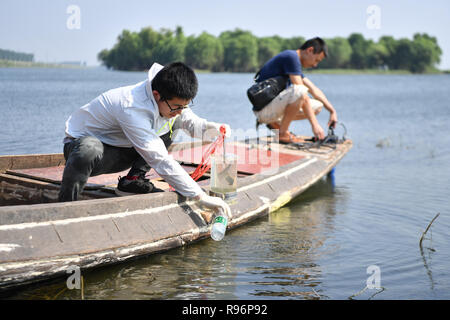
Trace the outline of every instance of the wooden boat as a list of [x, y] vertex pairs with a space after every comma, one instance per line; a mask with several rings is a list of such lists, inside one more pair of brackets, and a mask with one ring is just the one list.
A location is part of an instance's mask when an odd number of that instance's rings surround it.
[[[133, 258], [163, 251], [210, 237], [210, 227], [203, 219], [200, 213], [202, 209], [193, 201], [188, 201], [176, 192], [170, 191], [170, 187], [154, 172], [150, 177], [156, 186], [166, 191], [159, 193], [118, 197], [113, 193], [119, 176], [127, 173], [91, 177], [79, 201], [62, 203], [56, 202], [65, 161], [62, 154], [0, 156], [0, 288], [6, 289], [55, 277], [68, 277], [66, 271], [75, 266], [82, 270], [120, 262]], [[336, 144], [334, 148], [324, 147], [300, 150], [292, 146], [276, 144], [271, 136], [263, 138], [231, 143], [227, 143], [227, 151], [238, 155], [238, 187], [236, 197], [229, 202], [233, 214], [227, 229], [234, 228], [282, 207], [332, 170], [350, 149], [353, 143], [349, 140]], [[193, 172], [205, 146], [198, 143], [179, 143], [171, 147], [170, 152], [184, 167], [188, 172]], [[207, 173], [199, 183], [206, 191], [209, 187], [209, 177]]]

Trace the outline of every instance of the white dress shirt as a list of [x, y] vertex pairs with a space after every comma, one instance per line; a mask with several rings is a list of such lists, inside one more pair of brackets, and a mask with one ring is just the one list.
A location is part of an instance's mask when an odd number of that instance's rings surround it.
[[[104, 143], [118, 147], [134, 147], [137, 151], [156, 172], [177, 191], [184, 196], [189, 197], [198, 196], [203, 192], [200, 187], [168, 152], [163, 142], [159, 137], [167, 133], [169, 129], [167, 122], [171, 120], [160, 115], [158, 107], [152, 93], [151, 82], [154, 77], [164, 66], [154, 63], [148, 73], [148, 79], [137, 84], [110, 90], [102, 94], [73, 113], [66, 122], [66, 136], [77, 138], [85, 136], [94, 136]], [[179, 121], [181, 128], [188, 132], [192, 137], [201, 138], [207, 127], [207, 121], [197, 116], [189, 108], [182, 111]]]

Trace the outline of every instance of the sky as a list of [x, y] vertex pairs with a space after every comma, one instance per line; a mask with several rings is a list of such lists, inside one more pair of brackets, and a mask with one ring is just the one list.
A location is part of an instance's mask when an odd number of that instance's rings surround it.
[[103, 49], [112, 48], [122, 30], [138, 31], [149, 26], [156, 30], [163, 28], [174, 29], [179, 25], [183, 28], [185, 35], [198, 35], [204, 31], [217, 36], [222, 32], [238, 28], [251, 31], [257, 37], [277, 35], [284, 37], [302, 36], [308, 38], [319, 36], [324, 38], [347, 37], [354, 32], [362, 33], [364, 37], [377, 41], [381, 36], [390, 35], [397, 39], [402, 38], [412, 38], [416, 32], [425, 33], [436, 37], [443, 52], [439, 68], [450, 70], [450, 1], [446, 0], [419, 1], [415, 0], [322, 0], [318, 1], [284, 0], [271, 1], [265, 0], [231, 0], [219, 1], [192, 0], [188, 1], [171, 0], [165, 1], [137, 0], [0, 0], [0, 48], [34, 54], [36, 62], [84, 61], [91, 66], [100, 65], [96, 55]]

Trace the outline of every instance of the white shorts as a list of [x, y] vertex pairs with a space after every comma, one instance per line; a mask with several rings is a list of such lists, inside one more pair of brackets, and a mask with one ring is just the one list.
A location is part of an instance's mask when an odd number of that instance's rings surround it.
[[[262, 110], [258, 111], [254, 111], [254, 113], [260, 123], [280, 122], [284, 114], [285, 109], [287, 105], [291, 104], [300, 98], [303, 94], [307, 94], [308, 88], [303, 85], [291, 85], [284, 90], [276, 97], [266, 106]], [[311, 106], [314, 112], [318, 109], [323, 106], [322, 102], [315, 99], [310, 98]]]

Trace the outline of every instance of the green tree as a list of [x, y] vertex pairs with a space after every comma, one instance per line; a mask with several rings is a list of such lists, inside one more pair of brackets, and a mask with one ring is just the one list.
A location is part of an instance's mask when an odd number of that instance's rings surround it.
[[328, 47], [328, 57], [323, 60], [320, 64], [320, 67], [325, 68], [346, 68], [349, 66], [350, 60], [352, 53], [352, 48], [347, 39], [340, 37], [330, 39], [326, 39], [325, 41]]
[[251, 72], [256, 71], [258, 64], [258, 48], [257, 39], [251, 32], [238, 29], [231, 31], [222, 32], [219, 37], [224, 48], [224, 70], [234, 72]]
[[394, 69], [408, 70], [412, 72], [419, 73], [425, 71], [433, 66], [433, 50], [430, 46], [430, 42], [426, 39], [422, 38], [417, 38], [413, 41], [406, 38], [401, 38], [403, 39], [398, 40], [396, 45], [396, 49], [392, 58]]
[[192, 36], [188, 37], [186, 46], [185, 51], [185, 55], [186, 63], [192, 67], [200, 69], [209, 70], [219, 70], [222, 68], [223, 60], [223, 47], [221, 41], [217, 38], [211, 35], [206, 32], [204, 32], [197, 37]]
[[384, 36], [380, 38], [378, 43], [384, 47], [386, 51], [385, 61], [384, 62], [390, 69], [394, 69], [396, 68], [394, 60], [394, 56], [397, 49], [397, 41], [391, 36]]
[[104, 65], [109, 69], [113, 67], [113, 66], [110, 60], [110, 51], [106, 49], [104, 49], [98, 53], [97, 58], [98, 60], [102, 61], [103, 65]]
[[185, 48], [187, 41], [185, 36], [181, 27], [177, 27], [175, 33], [168, 29], [162, 29], [161, 32], [162, 38], [158, 42], [156, 46], [153, 51], [153, 60], [163, 65], [173, 62], [178, 61], [184, 61], [184, 54]]
[[[183, 61], [195, 68], [216, 71], [247, 72], [254, 72], [267, 61], [281, 51], [289, 49], [294, 50], [300, 47], [304, 42], [304, 38], [300, 36], [288, 38], [276, 36], [258, 38], [248, 31], [238, 29], [222, 32], [218, 38], [205, 32], [196, 37], [184, 35], [182, 27], [178, 26], [175, 31], [164, 29], [156, 31], [149, 27], [143, 29], [139, 32], [122, 31], [112, 49], [104, 49], [98, 53], [98, 58], [106, 67], [121, 70], [147, 70], [155, 61], [164, 64], [176, 61]], [[327, 68], [355, 68], [359, 69], [383, 67], [387, 65], [391, 69], [403, 69], [415, 72], [422, 72], [434, 70], [439, 62], [442, 52], [435, 37], [418, 33], [414, 35], [412, 40], [405, 38], [397, 40], [390, 36], [382, 36], [378, 42], [366, 39], [359, 33], [353, 33], [347, 39], [340, 37], [325, 40], [329, 49], [329, 57], [322, 62], [321, 66]], [[32, 55], [18, 53], [6, 50], [0, 50], [0, 56], [7, 59], [33, 59]]]
[[17, 52], [10, 50], [8, 50], [0, 49], [0, 59], [6, 60], [19, 61], [27, 61], [32, 62], [34, 59], [34, 55], [25, 53]]
[[119, 70], [139, 70], [140, 50], [142, 46], [141, 40], [138, 35], [127, 30], [123, 30], [121, 36], [120, 34], [118, 38], [118, 42], [110, 53], [111, 54], [111, 62], [114, 67]]
[[410, 70], [412, 66], [412, 62], [414, 58], [414, 51], [413, 44], [410, 40], [406, 38], [401, 38], [403, 39], [398, 40], [395, 47], [395, 52], [392, 58], [394, 69]]
[[148, 68], [155, 62], [154, 55], [154, 51], [158, 44], [162, 39], [162, 35], [150, 27], [140, 29], [139, 36], [141, 40], [142, 47], [140, 51], [140, 65], [143, 70]]
[[409, 69], [413, 72], [420, 72], [429, 71], [435, 69], [435, 65], [439, 63], [442, 52], [441, 48], [439, 46], [435, 37], [431, 37], [425, 33], [421, 34], [418, 33], [413, 36], [413, 63]]
[[301, 36], [297, 36], [289, 38], [284, 38], [281, 45], [280, 51], [289, 50], [296, 50], [300, 48], [303, 44], [305, 42], [305, 38]]
[[381, 43], [378, 43], [370, 42], [368, 47], [366, 51], [368, 56], [367, 63], [369, 68], [378, 68], [383, 67], [388, 64], [386, 63], [389, 55], [387, 48]]
[[258, 44], [258, 66], [261, 66], [270, 59], [281, 51], [282, 42], [283, 42], [281, 38], [277, 37], [261, 37], [263, 38], [258, 38], [257, 42]]
[[348, 41], [352, 48], [352, 52], [350, 60], [350, 65], [352, 68], [361, 69], [368, 68], [369, 64], [368, 51], [369, 46], [372, 41], [364, 38], [362, 34], [358, 33], [354, 33], [349, 36]]

